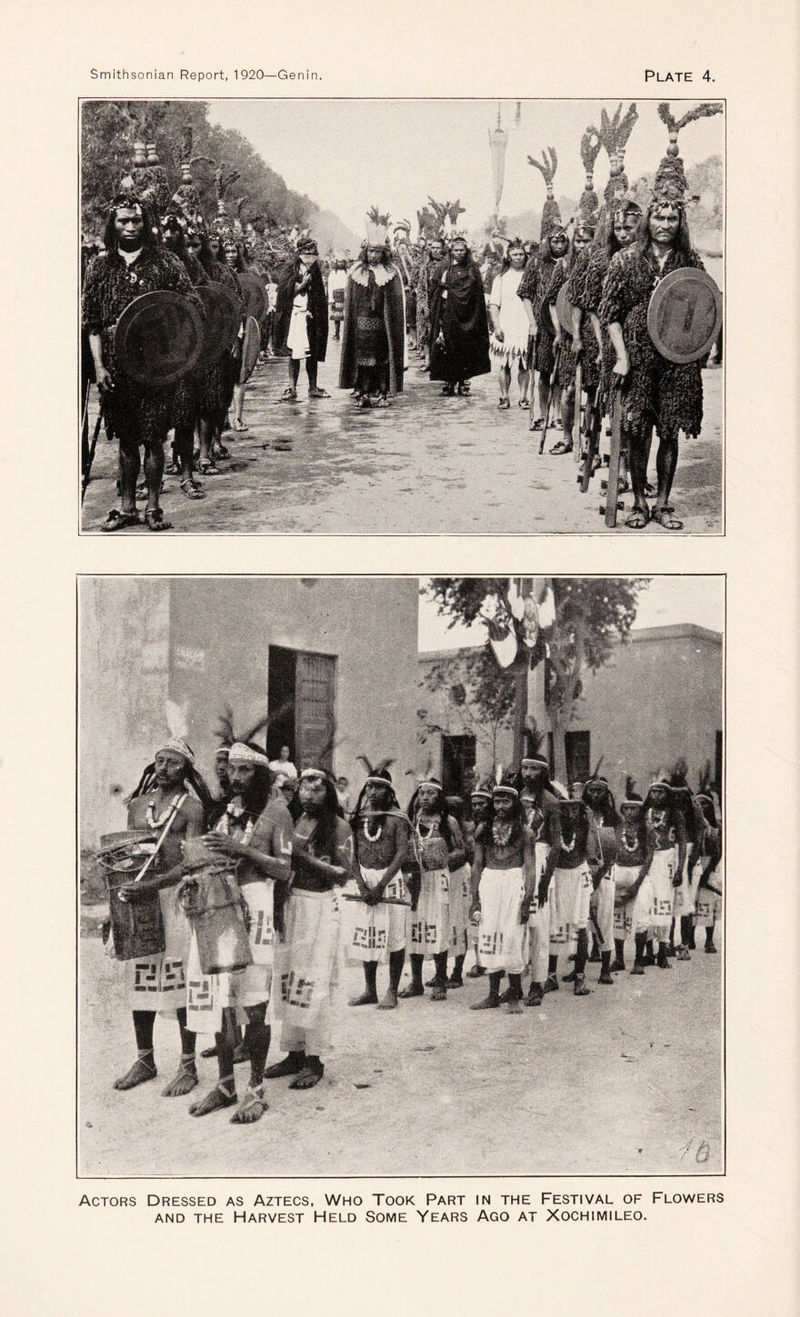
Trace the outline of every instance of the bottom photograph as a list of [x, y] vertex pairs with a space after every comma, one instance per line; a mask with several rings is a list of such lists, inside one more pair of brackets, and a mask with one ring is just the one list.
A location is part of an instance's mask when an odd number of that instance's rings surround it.
[[723, 830], [725, 577], [721, 575], [465, 577], [97, 576], [78, 579], [78, 996], [76, 1156], [79, 1177], [718, 1175], [725, 1171]]

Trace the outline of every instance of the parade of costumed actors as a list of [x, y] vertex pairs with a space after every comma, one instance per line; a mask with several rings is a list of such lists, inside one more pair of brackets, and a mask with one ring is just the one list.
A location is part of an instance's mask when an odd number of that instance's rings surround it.
[[430, 301], [430, 379], [443, 382], [442, 395], [469, 395], [471, 378], [490, 373], [489, 330], [483, 281], [465, 238], [457, 233], [452, 238], [449, 255], [436, 271]]
[[358, 258], [348, 274], [345, 298], [339, 382], [340, 388], [353, 390], [357, 405], [369, 409], [374, 398], [378, 406], [387, 406], [388, 397], [402, 391], [405, 353], [405, 316], [403, 290], [400, 272], [392, 260], [387, 233], [389, 216], [380, 214], [374, 206], [367, 216], [366, 239]]
[[530, 324], [526, 310], [518, 294], [526, 263], [526, 255], [523, 240], [516, 238], [509, 241], [500, 272], [493, 280], [489, 302], [489, 315], [492, 326], [491, 351], [499, 363], [499, 408], [506, 411], [510, 406], [509, 392], [512, 370], [516, 364], [519, 393], [518, 406], [525, 410], [529, 407], [528, 390], [529, 386]]
[[[542, 174], [546, 185], [546, 198], [542, 212], [539, 249], [528, 263], [518, 289], [518, 296], [522, 299], [535, 341], [533, 366], [538, 374], [539, 413], [532, 428], [537, 431], [543, 428], [549, 405], [554, 364], [554, 327], [549, 314], [546, 300], [557, 262], [568, 252], [568, 237], [562, 222], [560, 209], [554, 195], [554, 178], [557, 171], [557, 153], [553, 147], [544, 152], [542, 162], [528, 156], [528, 162]], [[556, 413], [560, 402], [560, 389], [556, 380], [553, 401]]]
[[301, 237], [298, 242], [295, 257], [279, 272], [275, 314], [275, 352], [289, 357], [289, 383], [281, 398], [282, 403], [296, 401], [300, 367], [303, 360], [306, 366], [309, 399], [327, 398], [331, 396], [317, 384], [318, 366], [326, 357], [328, 333], [328, 311], [326, 290], [319, 263], [317, 242], [311, 237]]
[[[702, 370], [707, 358], [683, 364], [669, 361], [657, 351], [647, 329], [647, 312], [652, 293], [664, 275], [681, 268], [705, 268], [691, 244], [686, 211], [687, 182], [683, 162], [678, 153], [677, 137], [680, 129], [693, 120], [720, 112], [721, 105], [700, 105], [676, 121], [665, 103], [658, 110], [668, 129], [670, 143], [656, 173], [652, 199], [647, 208], [635, 244], [611, 260], [598, 316], [607, 327], [617, 358], [612, 372], [619, 378], [622, 394], [623, 423], [627, 438], [634, 505], [625, 525], [640, 530], [652, 519], [668, 530], [681, 530], [683, 523], [673, 515], [670, 495], [677, 464], [679, 433], [695, 438], [701, 431], [703, 412]], [[657, 456], [657, 492], [652, 509], [647, 503], [647, 464], [651, 426], [655, 428], [659, 441]]]

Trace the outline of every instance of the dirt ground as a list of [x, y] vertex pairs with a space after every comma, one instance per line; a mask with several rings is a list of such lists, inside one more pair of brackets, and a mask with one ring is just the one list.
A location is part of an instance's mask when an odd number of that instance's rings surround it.
[[[248, 386], [244, 415], [249, 431], [223, 437], [233, 457], [220, 465], [221, 475], [205, 479], [206, 500], [192, 503], [182, 497], [177, 477], [166, 477], [163, 505], [176, 533], [383, 534], [626, 533], [621, 513], [617, 532], [605, 530], [599, 472], [584, 496], [576, 484], [577, 467], [571, 456], [551, 456], [548, 450], [562, 435], [551, 429], [543, 456], [538, 455], [539, 435], [528, 431], [528, 413], [517, 408], [514, 381], [510, 411], [497, 411], [497, 373], [474, 380], [470, 398], [443, 398], [412, 356], [404, 391], [387, 410], [356, 411], [350, 393], [337, 389], [339, 344], [329, 343], [328, 360], [320, 367], [320, 383], [333, 397], [309, 403], [303, 371], [298, 404], [277, 403], [287, 381], [287, 362], [272, 358], [257, 369]], [[705, 427], [699, 438], [682, 442], [672, 501], [686, 533], [717, 534], [721, 531], [722, 451], [722, 369], [705, 370]], [[101, 435], [83, 508], [82, 529], [97, 532], [108, 510], [116, 505], [116, 446]], [[674, 535], [652, 524], [641, 535]], [[89, 418], [93, 430], [97, 401], [94, 389]], [[144, 526], [117, 534], [150, 534]]]
[[[511, 1175], [706, 1174], [722, 1171], [721, 984], [723, 956], [696, 951], [689, 963], [672, 961], [671, 972], [649, 969], [643, 978], [618, 973], [612, 987], [597, 987], [598, 965], [587, 966], [592, 996], [576, 1000], [568, 985], [519, 1017], [500, 1011], [472, 1013], [466, 1007], [485, 993], [485, 980], [468, 980], [442, 1004], [423, 998], [402, 1002], [394, 1013], [343, 1005], [337, 1045], [319, 1085], [304, 1094], [289, 1091], [287, 1079], [268, 1083], [269, 1110], [254, 1127], [233, 1127], [224, 1111], [199, 1120], [188, 1116], [189, 1104], [215, 1081], [215, 1061], [200, 1061], [201, 1086], [192, 1096], [167, 1100], [160, 1091], [177, 1067], [179, 1048], [176, 1022], [159, 1018], [156, 1025], [157, 1080], [121, 1094], [110, 1086], [135, 1058], [132, 1027], [122, 988], [122, 966], [106, 958], [97, 934], [81, 937], [79, 1076], [79, 1174], [93, 1176]], [[348, 996], [361, 986], [361, 969], [357, 965], [347, 970]], [[246, 1081], [246, 1067], [236, 1067], [240, 1093]], [[281, 1056], [277, 1029], [270, 1059]]]

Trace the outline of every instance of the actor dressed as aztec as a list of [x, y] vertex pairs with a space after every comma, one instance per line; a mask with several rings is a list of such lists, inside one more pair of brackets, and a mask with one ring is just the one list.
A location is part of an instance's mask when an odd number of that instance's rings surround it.
[[177, 738], [170, 738], [157, 750], [152, 763], [147, 766], [128, 803], [127, 828], [148, 838], [157, 854], [149, 870], [151, 876], [119, 889], [122, 902], [151, 899], [156, 891], [164, 933], [164, 950], [159, 954], [135, 957], [125, 962], [129, 1004], [132, 1011], [138, 1058], [113, 1087], [124, 1091], [157, 1077], [153, 1035], [156, 1013], [177, 1018], [180, 1032], [181, 1056], [177, 1074], [164, 1090], [164, 1096], [179, 1096], [191, 1090], [198, 1082], [195, 1064], [195, 1034], [187, 1025], [186, 969], [190, 939], [190, 926], [174, 900], [180, 878], [184, 841], [202, 834], [212, 802], [206, 785], [194, 767], [194, 757], [189, 745]]
[[[363, 964], [365, 984], [363, 992], [350, 1001], [352, 1006], [379, 1005], [380, 1009], [392, 1009], [397, 1006], [398, 990], [405, 959], [407, 914], [410, 902], [402, 871], [408, 850], [409, 820], [401, 810], [392, 786], [391, 776], [387, 768], [377, 767], [369, 776], [359, 795], [351, 820], [357, 869], [351, 894], [358, 897], [351, 932], [348, 937], [350, 958]], [[389, 984], [385, 995], [379, 1003], [377, 988], [378, 965], [389, 963]]]
[[536, 896], [536, 865], [532, 832], [526, 825], [517, 784], [510, 781], [495, 786], [492, 792], [491, 806], [485, 821], [476, 829], [473, 874], [473, 899], [471, 916], [478, 921], [478, 948], [489, 977], [488, 996], [471, 1007], [475, 1010], [493, 1008], [500, 1005], [500, 982], [504, 973], [508, 975], [507, 1010], [512, 1013], [521, 1012], [524, 941], [529, 912]]
[[449, 255], [437, 269], [430, 301], [430, 316], [431, 326], [430, 379], [443, 381], [442, 393], [447, 396], [469, 394], [469, 379], [490, 372], [488, 319], [483, 281], [465, 239], [457, 235], [451, 242]]
[[367, 220], [367, 236], [358, 258], [349, 273], [345, 293], [339, 387], [352, 390], [357, 403], [365, 409], [375, 401], [379, 406], [386, 406], [389, 396], [402, 392], [405, 360], [405, 316], [403, 287], [400, 272], [392, 259], [387, 232], [388, 216], [382, 216], [373, 208]]
[[463, 837], [456, 819], [450, 814], [438, 779], [432, 777], [421, 781], [409, 804], [408, 815], [411, 822], [410, 847], [406, 864], [408, 885], [412, 894], [412, 908], [410, 916], [410, 950], [411, 984], [399, 994], [403, 999], [424, 995], [423, 964], [426, 958], [433, 958], [435, 971], [431, 986], [431, 1000], [444, 1001], [447, 995], [447, 959], [451, 941], [450, 902], [450, 878], [452, 873], [462, 868], [466, 855]]
[[288, 1054], [265, 1072], [269, 1080], [292, 1075], [290, 1088], [303, 1090], [316, 1085], [325, 1073], [322, 1055], [332, 1045], [334, 1021], [342, 991], [343, 957], [341, 934], [342, 887], [352, 878], [357, 878], [353, 834], [348, 824], [339, 815], [335, 780], [325, 769], [305, 768], [300, 774], [297, 791], [301, 812], [294, 829], [291, 860], [292, 880], [284, 917], [284, 930], [278, 936], [275, 952], [275, 968], [278, 985], [276, 1013], [282, 1025], [281, 1047]]
[[526, 1001], [526, 1006], [539, 1006], [542, 1002], [548, 973], [552, 890], [552, 880], [558, 860], [561, 840], [561, 819], [557, 799], [550, 777], [548, 760], [538, 753], [522, 759], [520, 799], [527, 826], [531, 834], [536, 870], [535, 899], [532, 903], [528, 921], [527, 958], [532, 977]]
[[[668, 530], [680, 530], [683, 523], [674, 516], [670, 496], [678, 458], [679, 433], [691, 438], [700, 434], [703, 416], [702, 370], [708, 357], [686, 363], [669, 361], [658, 351], [648, 331], [647, 315], [652, 293], [665, 275], [682, 268], [705, 268], [691, 244], [686, 213], [687, 182], [675, 132], [670, 134], [671, 144], [657, 171], [652, 198], [634, 242], [611, 259], [598, 313], [607, 330], [617, 358], [612, 373], [620, 383], [634, 505], [625, 525], [637, 529], [643, 528], [651, 518]], [[652, 508], [647, 502], [647, 465], [652, 427], [658, 432], [657, 489]], [[661, 106], [666, 123], [671, 120], [667, 106]], [[698, 107], [700, 113], [715, 107]]]
[[275, 316], [275, 352], [289, 357], [289, 384], [279, 400], [288, 403], [296, 401], [301, 363], [305, 362], [309, 399], [322, 399], [330, 396], [318, 383], [318, 365], [326, 359], [328, 332], [328, 307], [325, 286], [320, 268], [317, 242], [311, 238], [303, 238], [298, 242], [296, 254], [278, 276]]
[[105, 251], [94, 257], [87, 268], [83, 292], [83, 320], [86, 327], [106, 423], [119, 446], [119, 476], [120, 508], [109, 512], [102, 529], [111, 532], [141, 522], [136, 507], [137, 481], [141, 465], [140, 448], [144, 450], [144, 467], [147, 486], [146, 523], [151, 532], [170, 529], [160, 506], [164, 459], [164, 444], [174, 423], [175, 385], [146, 384], [132, 380], [118, 369], [115, 353], [115, 327], [122, 313], [133, 300], [147, 293], [168, 289], [186, 295], [197, 302], [190, 279], [181, 261], [163, 246], [156, 235], [155, 220], [147, 204], [129, 193], [120, 193], [110, 202], [104, 239]]

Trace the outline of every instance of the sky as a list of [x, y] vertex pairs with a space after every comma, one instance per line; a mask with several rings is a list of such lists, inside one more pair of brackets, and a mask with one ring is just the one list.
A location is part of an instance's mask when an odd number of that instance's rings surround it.
[[[648, 588], [641, 593], [634, 630], [680, 623], [693, 623], [718, 632], [724, 631], [724, 578], [720, 576], [683, 576], [653, 576]], [[448, 630], [447, 619], [438, 615], [435, 604], [420, 596], [418, 646], [420, 652], [485, 643], [485, 628], [479, 623], [469, 629], [459, 625]]]
[[[523, 100], [521, 128], [512, 128], [516, 102], [480, 100], [234, 99], [210, 101], [210, 121], [240, 131], [292, 189], [308, 195], [324, 209], [332, 210], [357, 234], [362, 235], [365, 211], [372, 205], [389, 212], [393, 220], [408, 219], [416, 236], [416, 212], [431, 194], [438, 201], [459, 200], [467, 209], [460, 222], [467, 229], [480, 228], [495, 208], [488, 139], [500, 103], [504, 128], [509, 129], [505, 185], [499, 213], [512, 216], [530, 208], [540, 209], [546, 195], [542, 175], [526, 163], [528, 153], [541, 160], [543, 147], [555, 147], [559, 160], [555, 193], [576, 197], [583, 188], [584, 172], [579, 153], [580, 136], [589, 124], [599, 122], [602, 106], [612, 115], [618, 102], [590, 100]], [[628, 142], [625, 164], [631, 183], [643, 173], [655, 170], [667, 147], [667, 131], [657, 116], [657, 101], [638, 100], [639, 119]], [[724, 115], [689, 123], [678, 139], [686, 167], [723, 151]], [[608, 177], [608, 158], [602, 150], [596, 165], [595, 186], [600, 195]], [[680, 102], [672, 101], [673, 112], [680, 116]]]

